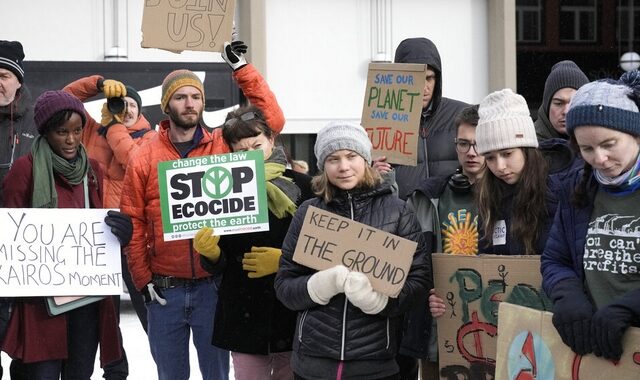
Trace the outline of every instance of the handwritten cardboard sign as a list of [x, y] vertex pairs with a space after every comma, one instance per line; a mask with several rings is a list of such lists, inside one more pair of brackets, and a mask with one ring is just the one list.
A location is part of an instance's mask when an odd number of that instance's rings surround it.
[[158, 48], [180, 53], [185, 50], [221, 52], [225, 41], [231, 41], [231, 37], [235, 8], [235, 0], [146, 0], [144, 6], [142, 24], [143, 39], [141, 44], [142, 48]]
[[387, 162], [413, 166], [417, 165], [417, 157], [418, 137], [422, 108], [423, 91], [426, 78], [426, 64], [402, 64], [370, 63], [369, 68], [361, 123], [367, 132], [372, 142], [374, 158], [381, 155], [387, 156]]
[[213, 227], [217, 235], [264, 231], [269, 231], [268, 208], [266, 196], [263, 151], [252, 151], [187, 158], [179, 160], [160, 162], [158, 166], [162, 224], [165, 241], [186, 239], [191, 238], [203, 227]]
[[0, 210], [0, 290], [0, 297], [45, 296], [112, 295], [122, 293], [121, 257], [120, 244], [104, 221], [107, 209], [22, 209], [6, 208]]
[[591, 354], [584, 356], [577, 355], [563, 343], [552, 323], [553, 314], [507, 303], [502, 303], [499, 308], [500, 323], [498, 329], [496, 380], [506, 379], [510, 380], [525, 379], [588, 380], [614, 379], [619, 380], [637, 380], [640, 376], [640, 329], [631, 327], [626, 332], [623, 338], [623, 353], [619, 363], [614, 363]]
[[447, 308], [445, 315], [437, 319], [440, 375], [446, 379], [456, 379], [458, 375], [464, 378], [492, 378], [495, 372], [498, 334], [498, 306], [503, 301], [544, 310], [551, 309], [551, 302], [541, 289], [540, 261], [538, 256], [502, 256], [494, 255], [462, 256], [446, 254], [433, 254], [432, 259], [436, 292], [445, 301]]
[[311, 206], [307, 211], [294, 253], [293, 261], [317, 270], [322, 270], [341, 264], [352, 270], [366, 274], [375, 290], [394, 298], [398, 296], [406, 280], [417, 245], [415, 242]]

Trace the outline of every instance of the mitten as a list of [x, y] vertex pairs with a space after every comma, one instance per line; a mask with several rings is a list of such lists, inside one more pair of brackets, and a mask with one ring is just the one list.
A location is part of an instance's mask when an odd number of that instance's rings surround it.
[[247, 64], [247, 62], [244, 55], [247, 51], [248, 47], [243, 41], [234, 41], [230, 43], [225, 41], [224, 48], [222, 52], [222, 57], [235, 72]]
[[625, 332], [632, 323], [640, 321], [640, 288], [626, 293], [625, 295], [602, 307], [594, 313], [592, 321], [592, 340], [594, 352], [597, 356], [602, 356], [607, 359], [619, 360], [622, 354], [622, 339]]
[[592, 317], [594, 313], [594, 308], [584, 291], [584, 287], [578, 278], [573, 277], [562, 280], [555, 285], [550, 296], [553, 302], [553, 313], [552, 321], [564, 343], [568, 346], [576, 353], [580, 355], [584, 355], [592, 352], [591, 337], [591, 329]]
[[[126, 114], [127, 110], [126, 102], [124, 102], [125, 105], [122, 111], [118, 113], [112, 113], [108, 106], [107, 102], [105, 102], [101, 110], [101, 122], [100, 122], [103, 127], [107, 128], [117, 123], [122, 123]], [[104, 133], [106, 134], [106, 130]]]
[[279, 266], [279, 261], [281, 254], [281, 250], [277, 248], [267, 247], [252, 247], [250, 252], [245, 253], [242, 262], [243, 266], [243, 270], [248, 271], [247, 277], [251, 278], [257, 278], [276, 273]]
[[133, 227], [131, 218], [127, 215], [115, 210], [109, 210], [104, 220], [107, 225], [111, 227], [111, 231], [118, 239], [120, 243], [123, 247], [127, 245], [130, 241], [132, 237], [133, 231]]
[[157, 301], [161, 305], [163, 306], [167, 304], [167, 302], [159, 288], [150, 281], [141, 291], [145, 302], [148, 303], [153, 301]]
[[340, 293], [344, 292], [344, 283], [349, 271], [344, 265], [338, 265], [331, 268], [319, 271], [313, 274], [309, 279], [307, 283], [307, 288], [310, 298], [316, 303], [322, 305], [327, 305], [332, 297]]
[[202, 227], [196, 234], [193, 240], [193, 245], [195, 250], [201, 255], [205, 257], [214, 262], [217, 262], [220, 256], [221, 251], [218, 245], [219, 239], [220, 241], [220, 236], [214, 234], [214, 230], [209, 227]]
[[354, 305], [362, 310], [365, 314], [377, 314], [385, 308], [388, 302], [388, 296], [374, 290], [367, 276], [363, 273], [351, 271], [348, 275], [344, 287], [344, 292], [348, 300]]
[[127, 95], [127, 91], [125, 86], [122, 82], [110, 79], [102, 80], [102, 90], [106, 98], [110, 98], [115, 97], [122, 98]]

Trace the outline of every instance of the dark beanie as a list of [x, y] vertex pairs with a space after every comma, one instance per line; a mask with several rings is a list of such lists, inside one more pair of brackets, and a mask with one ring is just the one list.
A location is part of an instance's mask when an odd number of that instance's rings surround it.
[[14, 73], [21, 84], [24, 80], [24, 74], [23, 63], [24, 55], [23, 48], [20, 42], [16, 41], [12, 41], [0, 40], [0, 67], [8, 70]]
[[571, 60], [565, 60], [557, 63], [552, 67], [549, 75], [546, 80], [543, 95], [543, 106], [546, 114], [548, 117], [549, 111], [550, 103], [554, 94], [559, 90], [563, 88], [572, 88], [576, 90], [579, 88], [590, 81], [580, 68]]
[[566, 118], [567, 131], [570, 135], [574, 134], [576, 128], [583, 126], [599, 126], [619, 131], [635, 136], [640, 136], [640, 72], [635, 70], [623, 74], [619, 81], [602, 80], [589, 83], [581, 87], [572, 98]]
[[126, 87], [127, 94], [126, 96], [131, 98], [137, 103], [139, 111], [140, 110], [142, 109], [142, 103], [141, 98], [136, 89], [128, 85], [124, 86]]
[[38, 97], [34, 109], [34, 119], [39, 133], [42, 135], [46, 134], [45, 126], [49, 119], [57, 113], [61, 111], [67, 110], [75, 112], [79, 114], [82, 120], [83, 128], [86, 123], [85, 109], [82, 102], [74, 96], [64, 91], [46, 91]]

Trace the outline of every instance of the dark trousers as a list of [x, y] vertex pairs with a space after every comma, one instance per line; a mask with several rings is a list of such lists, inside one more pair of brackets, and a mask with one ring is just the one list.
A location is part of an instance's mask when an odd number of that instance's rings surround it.
[[126, 258], [123, 254], [122, 259], [122, 276], [130, 297], [132, 305], [146, 334], [148, 325], [147, 318], [147, 311], [142, 294], [137, 290], [134, 284], [130, 273], [128, 267]]
[[[400, 378], [398, 374], [396, 374], [394, 375], [382, 378], [374, 379], [377, 380], [399, 380]], [[294, 380], [306, 380], [306, 379], [294, 373]]]
[[114, 302], [116, 306], [116, 310], [118, 319], [118, 332], [121, 346], [122, 358], [114, 362], [108, 364], [104, 366], [103, 371], [103, 378], [107, 380], [123, 380], [127, 379], [129, 373], [127, 356], [123, 344], [123, 340], [121, 332], [119, 325], [120, 319], [120, 296], [114, 296]]
[[400, 375], [399, 380], [418, 380], [419, 364], [418, 359], [400, 354], [396, 354], [396, 361], [398, 365], [400, 370], [399, 375]]

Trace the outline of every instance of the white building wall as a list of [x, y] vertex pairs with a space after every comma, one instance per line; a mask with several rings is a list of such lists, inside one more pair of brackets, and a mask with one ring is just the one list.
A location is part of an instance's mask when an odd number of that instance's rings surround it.
[[[488, 49], [487, 0], [269, 0], [266, 4], [265, 28], [267, 48], [265, 77], [276, 94], [288, 120], [284, 131], [290, 133], [314, 133], [329, 120], [346, 119], [359, 122], [363, 102], [367, 65], [376, 55], [373, 42], [379, 41], [386, 50], [386, 56], [392, 60], [396, 45], [405, 38], [423, 36], [431, 39], [438, 47], [442, 59], [444, 96], [475, 103], [479, 102], [488, 92]], [[84, 61], [102, 61], [109, 52], [113, 31], [109, 29], [113, 20], [104, 11], [110, 12], [113, 0], [5, 0], [3, 6], [0, 39], [20, 40], [24, 46], [27, 60]], [[143, 0], [120, 0], [127, 31], [119, 30], [123, 47], [129, 61], [221, 62], [219, 53], [189, 52], [177, 54], [156, 49], [140, 48]], [[371, 17], [374, 7], [382, 8], [383, 21], [378, 23]], [[381, 42], [372, 36], [372, 29], [377, 25], [384, 30]]]

